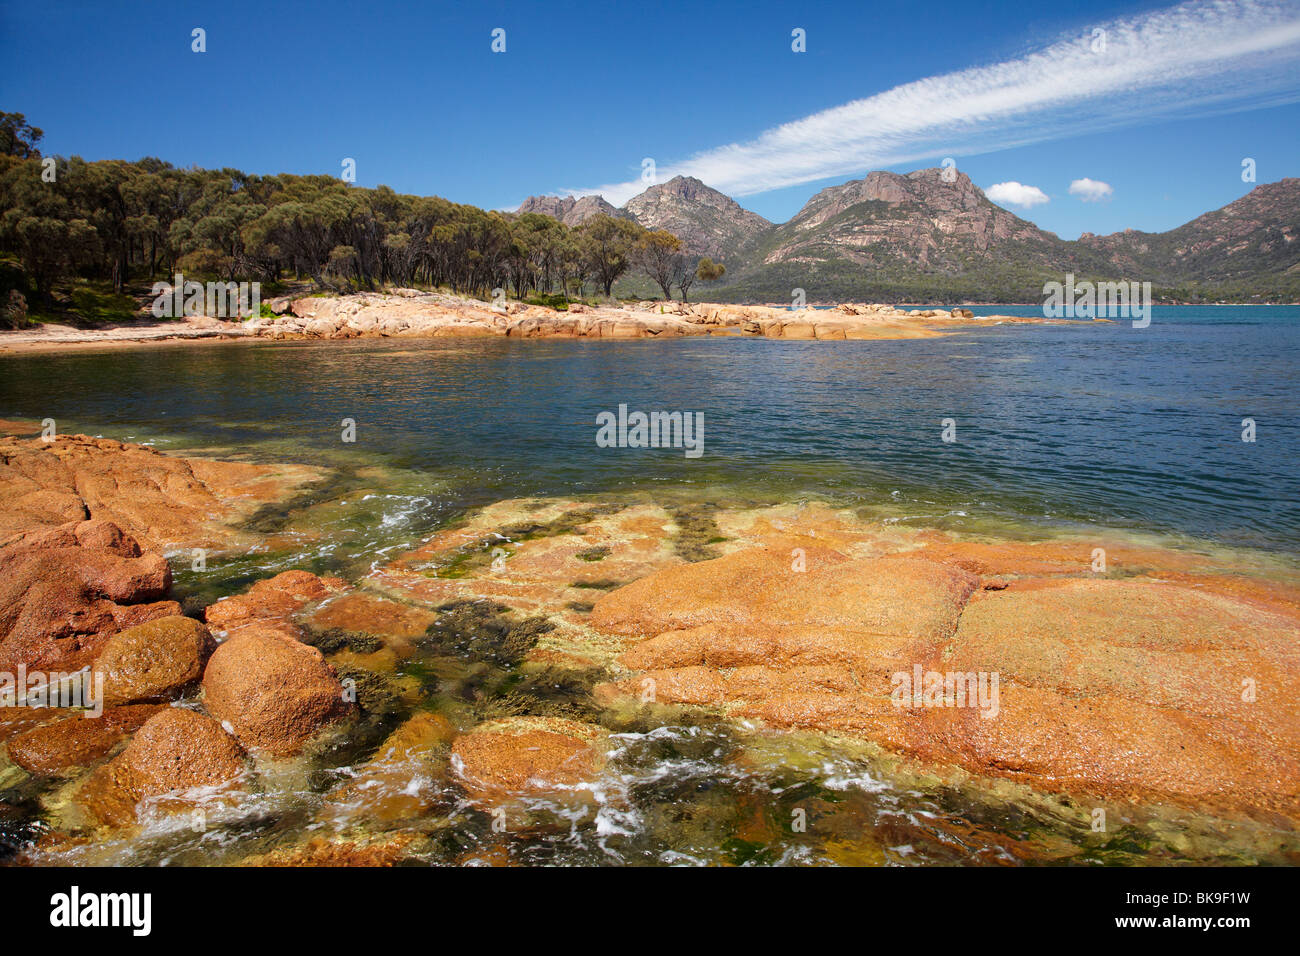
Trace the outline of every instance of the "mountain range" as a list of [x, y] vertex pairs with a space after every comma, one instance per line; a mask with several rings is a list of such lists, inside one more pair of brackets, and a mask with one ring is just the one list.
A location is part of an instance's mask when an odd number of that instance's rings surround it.
[[[990, 201], [965, 174], [953, 169], [930, 168], [903, 174], [882, 171], [818, 192], [787, 222], [775, 225], [695, 178], [680, 176], [652, 186], [617, 209], [600, 197], [529, 197], [518, 211], [545, 213], [573, 226], [598, 213], [628, 218], [650, 229], [667, 229], [683, 240], [690, 254], [710, 256], [728, 266], [724, 282], [708, 287], [708, 298], [741, 302], [787, 302], [796, 288], [803, 288], [808, 301], [1023, 302], [1041, 299], [1043, 283], [1074, 274], [1076, 279], [1149, 281], [1165, 301], [1300, 301], [1300, 178], [1260, 185], [1236, 201], [1162, 234], [1129, 230], [1101, 237], [1086, 232], [1077, 240], [1063, 240]], [[635, 288], [639, 281], [630, 275], [622, 283]]]

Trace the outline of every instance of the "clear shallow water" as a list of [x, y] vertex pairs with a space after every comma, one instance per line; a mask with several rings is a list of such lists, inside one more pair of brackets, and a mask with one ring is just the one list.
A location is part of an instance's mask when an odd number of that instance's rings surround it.
[[[695, 500], [775, 501], [816, 496], [917, 524], [1049, 534], [1089, 524], [1267, 551], [1289, 562], [1300, 544], [1297, 409], [1300, 308], [1158, 309], [1150, 329], [1120, 325], [1008, 326], [930, 340], [820, 343], [738, 339], [613, 342], [422, 340], [184, 346], [0, 358], [0, 417], [55, 418], [60, 428], [190, 450], [333, 466], [341, 477], [275, 519], [326, 533], [293, 552], [214, 561], [207, 575], [178, 574], [179, 589], [202, 604], [288, 566], [358, 575], [468, 508], [505, 498], [646, 492]], [[967, 791], [949, 782], [914, 778], [854, 747], [674, 718], [652, 727], [603, 718], [619, 735], [606, 772], [574, 801], [530, 801], [525, 825], [496, 835], [490, 817], [468, 805], [443, 763], [398, 774], [395, 787], [427, 797], [431, 809], [389, 828], [421, 835], [420, 859], [453, 864], [499, 851], [518, 863], [733, 863], [1287, 862], [1295, 843], [1267, 827], [1229, 827], [1173, 810], [1112, 806], [1118, 829], [1092, 834], [1086, 807], [1039, 798], [1022, 788]], [[196, 833], [173, 817], [150, 818], [141, 836], [69, 850], [65, 862], [203, 864], [294, 844], [305, 836], [372, 830], [368, 805], [330, 815], [331, 791], [352, 776], [367, 754], [283, 769], [250, 801]], [[597, 448], [595, 416], [622, 403], [634, 409], [704, 412], [705, 454], [691, 461], [678, 450]], [[454, 710], [448, 676], [479, 664], [421, 656], [408, 670], [441, 673], [415, 706]], [[13, 804], [58, 806], [60, 797], [6, 776], [0, 795]], [[1258, 442], [1241, 443], [1241, 418], [1258, 421]], [[342, 418], [357, 420], [357, 443], [340, 441]], [[939, 440], [944, 417], [957, 421], [957, 443]], [[791, 827], [795, 807], [809, 811], [807, 833]]]
[[[1295, 835], [1240, 820], [1226, 827], [1188, 813], [1107, 801], [1108, 833], [1092, 832], [1089, 804], [1044, 798], [1012, 785], [974, 793], [936, 780], [901, 777], [893, 765], [807, 735], [746, 736], [718, 724], [686, 722], [612, 734], [607, 766], [595, 779], [568, 792], [509, 803], [505, 833], [494, 830], [494, 817], [468, 803], [440, 760], [392, 768], [382, 787], [340, 797], [335, 785], [351, 782], [358, 769], [338, 766], [314, 787], [304, 784], [299, 767], [287, 767], [234, 806], [210, 805], [204, 829], [196, 833], [187, 814], [161, 813], [146, 804], [139, 832], [60, 850], [42, 861], [68, 865], [208, 865], [293, 847], [305, 839], [409, 839], [410, 862], [440, 865], [717, 865], [1070, 865], [1285, 864], [1294, 861]], [[381, 808], [403, 798], [417, 798], [425, 808], [404, 818]]]
[[[419, 499], [422, 484], [437, 494], [408, 506], [431, 517], [504, 497], [620, 491], [634, 488], [733, 489], [776, 498], [820, 494], [925, 520], [953, 514], [1050, 525], [1077, 522], [1168, 533], [1281, 552], [1300, 552], [1300, 307], [1157, 307], [1149, 329], [1129, 325], [1005, 326], [928, 340], [830, 343], [721, 338], [663, 341], [366, 340], [162, 348], [0, 358], [0, 416], [57, 419], [60, 429], [155, 441], [168, 450], [217, 446], [287, 460], [390, 469], [408, 476], [400, 492]], [[700, 411], [705, 423], [703, 457], [687, 460], [680, 450], [597, 448], [595, 417], [624, 403], [632, 410]], [[356, 444], [339, 440], [344, 417], [357, 422]], [[1242, 442], [1242, 419], [1256, 419], [1257, 441]], [[957, 442], [941, 442], [942, 419], [955, 420]], [[1015, 307], [983, 307], [980, 313], [1015, 312]]]

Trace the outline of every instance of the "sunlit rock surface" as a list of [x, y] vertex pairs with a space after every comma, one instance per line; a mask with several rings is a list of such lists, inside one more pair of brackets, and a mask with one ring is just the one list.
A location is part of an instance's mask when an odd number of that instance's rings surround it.
[[[282, 554], [226, 594], [179, 617], [164, 563], [113, 522], [91, 518], [20, 528], [0, 550], [10, 587], [0, 586], [0, 650], [16, 661], [84, 662], [106, 676], [111, 706], [96, 720], [74, 707], [0, 706], [4, 833], [32, 834], [23, 861], [381, 865], [393, 863], [535, 864], [562, 861], [842, 863], [1287, 861], [1294, 858], [1300, 745], [1297, 573], [1287, 564], [1238, 551], [1179, 548], [1108, 534], [1005, 535], [917, 528], [814, 502], [770, 504], [670, 494], [503, 500], [460, 515], [417, 544], [392, 549], [345, 578], [286, 564]], [[997, 675], [958, 707], [945, 693], [898, 694], [898, 677], [917, 673]], [[288, 546], [290, 534], [234, 526], [259, 548]], [[295, 528], [327, 527], [328, 501], [294, 513]], [[1100, 804], [1111, 813], [1113, 832], [1093, 832], [1089, 813]], [[809, 815], [809, 835], [795, 837], [788, 822], [796, 809]]]

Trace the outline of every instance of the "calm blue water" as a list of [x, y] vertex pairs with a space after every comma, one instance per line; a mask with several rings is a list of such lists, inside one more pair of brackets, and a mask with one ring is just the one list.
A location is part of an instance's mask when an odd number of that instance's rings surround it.
[[[997, 327], [935, 339], [892, 342], [809, 342], [722, 338], [663, 341], [368, 340], [162, 348], [0, 358], [0, 417], [56, 418], [62, 430], [155, 440], [168, 449], [222, 447], [266, 458], [398, 469], [408, 490], [427, 476], [433, 519], [472, 504], [508, 497], [662, 488], [704, 497], [725, 494], [780, 498], [812, 494], [914, 516], [968, 515], [1051, 525], [1077, 522], [1181, 534], [1285, 552], [1300, 552], [1300, 307], [1157, 307], [1149, 329], [1107, 324]], [[704, 412], [704, 455], [692, 461], [675, 449], [597, 448], [595, 416], [622, 403], [633, 409]], [[977, 314], [1039, 314], [1035, 306], [975, 308]], [[357, 420], [357, 443], [340, 442], [341, 419]], [[956, 443], [940, 441], [944, 418], [956, 421]], [[1256, 420], [1257, 441], [1242, 442], [1242, 419]]]

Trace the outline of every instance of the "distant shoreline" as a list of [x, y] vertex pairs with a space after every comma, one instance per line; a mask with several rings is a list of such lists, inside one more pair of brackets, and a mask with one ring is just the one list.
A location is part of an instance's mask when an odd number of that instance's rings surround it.
[[[953, 316], [953, 310], [1006, 308], [1042, 310], [1041, 303], [964, 304], [956, 306], [819, 303], [796, 310], [782, 304], [748, 305], [648, 301], [617, 306], [588, 306], [574, 303], [567, 311], [515, 302], [495, 311], [486, 301], [399, 289], [393, 294], [370, 293], [274, 300], [283, 315], [246, 321], [227, 321], [206, 317], [169, 320], [146, 320], [91, 329], [52, 324], [0, 332], [0, 356], [11, 355], [164, 346], [254, 343], [261, 341], [354, 338], [488, 337], [617, 339], [669, 337], [759, 337], [808, 340], [929, 338], [990, 324], [1050, 324], [1109, 320], [1070, 320], [1007, 314]], [[1243, 308], [1246, 304], [1205, 303], [1155, 303], [1164, 308]], [[1299, 304], [1250, 303], [1260, 308], [1288, 308]]]
[[388, 292], [273, 299], [266, 305], [275, 315], [232, 321], [199, 316], [178, 320], [154, 320], [89, 330], [50, 325], [0, 333], [0, 354], [156, 345], [268, 340], [328, 340], [362, 338], [482, 337], [618, 339], [718, 336], [813, 340], [874, 340], [928, 338], [992, 324], [1056, 323], [1070, 320], [1018, 315], [975, 316], [967, 307], [906, 307], [869, 303], [844, 303], [793, 309], [788, 306], [744, 306], [721, 303], [642, 302], [615, 306], [568, 305], [564, 310], [514, 301], [499, 305], [449, 294], [400, 288]]

